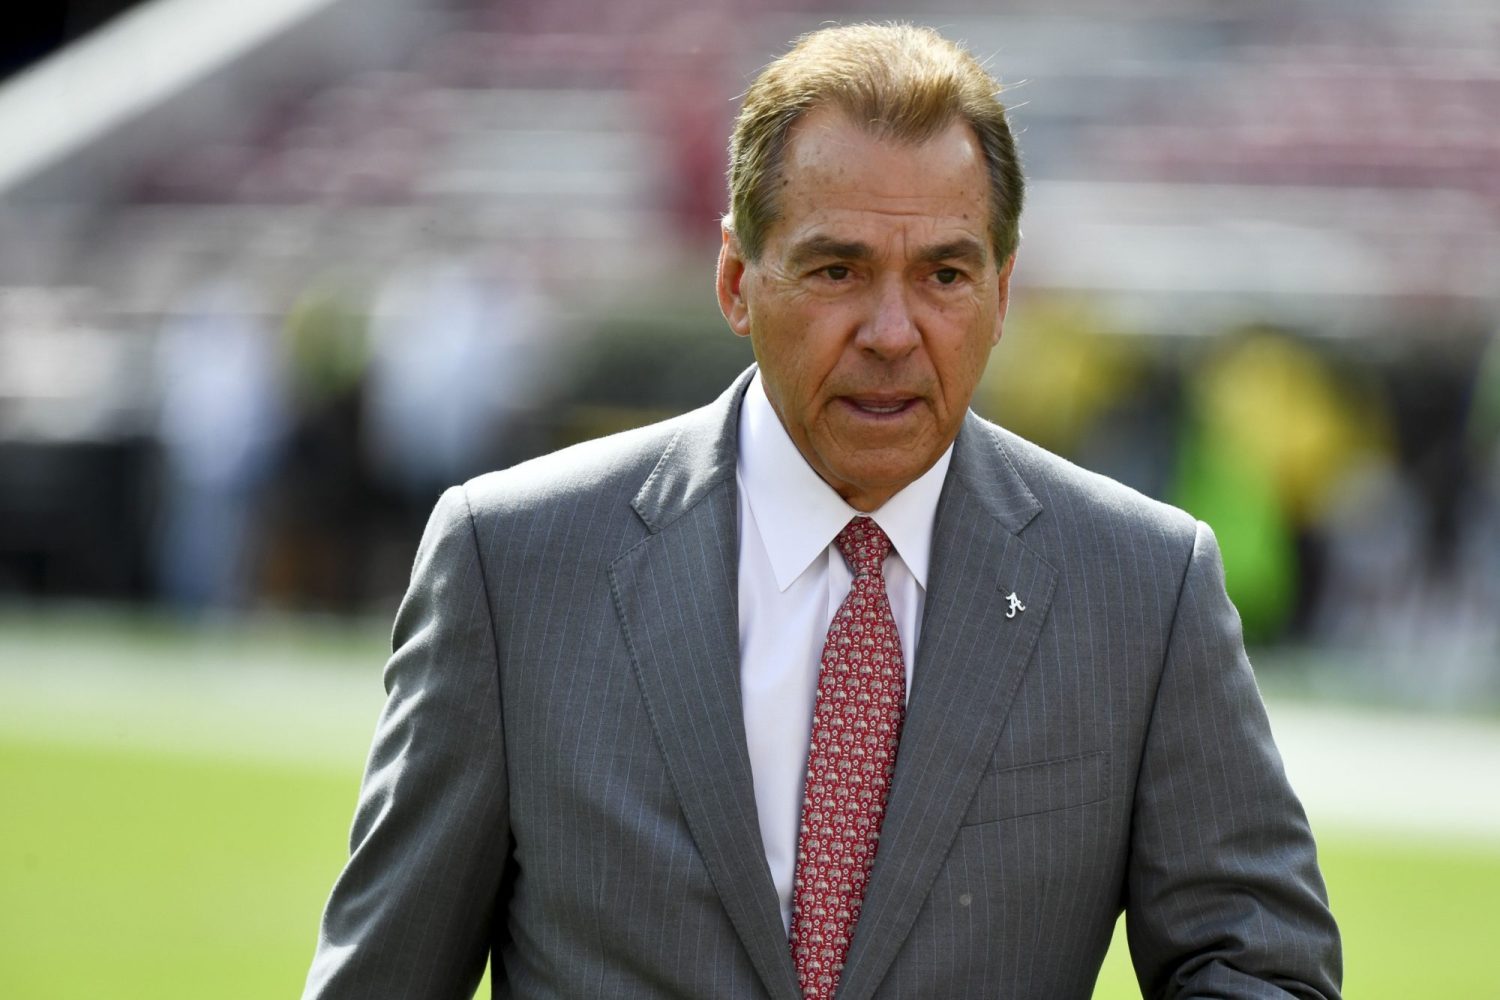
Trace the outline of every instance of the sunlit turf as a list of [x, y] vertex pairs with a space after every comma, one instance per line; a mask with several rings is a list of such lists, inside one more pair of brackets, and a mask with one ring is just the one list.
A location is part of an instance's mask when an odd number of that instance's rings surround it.
[[296, 995], [313, 946], [320, 903], [339, 867], [356, 789], [348, 775], [169, 754], [29, 744], [0, 739], [0, 788], [5, 789], [7, 819], [0, 833], [0, 993], [11, 998], [128, 997], [264, 997]]
[[[342, 863], [363, 754], [378, 708], [382, 625], [349, 634], [321, 629], [185, 633], [173, 628], [64, 627], [0, 616], [0, 1000], [71, 998], [257, 998], [298, 996], [314, 946], [320, 909]], [[1500, 844], [1393, 837], [1350, 828], [1319, 830], [1321, 856], [1333, 906], [1345, 934], [1347, 996], [1372, 1000], [1452, 997], [1499, 998]], [[1099, 1000], [1139, 997], [1121, 934], [1094, 995]]]
[[[297, 995], [313, 948], [319, 909], [342, 860], [358, 775], [350, 773], [157, 752], [0, 740], [0, 788], [5, 789], [5, 819], [0, 835], [0, 994], [19, 1000], [103, 996], [256, 998]], [[1346, 933], [1347, 994], [1368, 999], [1500, 995], [1500, 974], [1494, 960], [1500, 887], [1500, 852], [1325, 834], [1321, 852], [1332, 901]], [[1119, 939], [1095, 995], [1109, 1000], [1139, 996]]]
[[1500, 968], [1495, 950], [1500, 943], [1500, 919], [1495, 908], [1500, 895], [1500, 843], [1491, 851], [1427, 845], [1396, 845], [1359, 841], [1336, 842], [1324, 864], [1334, 912], [1343, 918], [1350, 941], [1346, 958], [1348, 994], [1352, 997], [1500, 997]]

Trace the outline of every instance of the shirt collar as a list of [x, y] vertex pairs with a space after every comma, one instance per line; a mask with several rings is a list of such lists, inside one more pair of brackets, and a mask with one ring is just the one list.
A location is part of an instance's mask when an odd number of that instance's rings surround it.
[[[849, 505], [807, 464], [772, 408], [757, 371], [746, 392], [739, 417], [738, 477], [755, 520], [779, 589], [785, 591], [832, 542], [848, 521], [861, 513]], [[895, 549], [919, 585], [925, 590], [937, 504], [952, 455], [952, 443], [926, 472], [869, 515], [889, 536]]]

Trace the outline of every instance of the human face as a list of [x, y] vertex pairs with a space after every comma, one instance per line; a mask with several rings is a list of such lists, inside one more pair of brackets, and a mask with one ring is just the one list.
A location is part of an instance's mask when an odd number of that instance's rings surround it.
[[808, 463], [851, 507], [870, 512], [927, 471], [954, 440], [993, 345], [1000, 338], [1014, 258], [997, 263], [988, 238], [988, 179], [981, 150], [971, 128], [959, 121], [924, 143], [913, 144], [875, 138], [833, 109], [817, 109], [795, 124], [789, 138], [777, 197], [780, 216], [769, 229], [759, 261], [746, 260], [733, 236], [725, 232], [716, 282], [721, 307], [733, 331], [751, 340], [767, 395], [784, 428]]

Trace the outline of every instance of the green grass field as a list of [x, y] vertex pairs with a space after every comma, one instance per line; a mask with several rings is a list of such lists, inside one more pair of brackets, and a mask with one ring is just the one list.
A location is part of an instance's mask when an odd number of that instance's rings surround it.
[[[123, 998], [262, 998], [297, 996], [311, 954], [321, 904], [341, 864], [365, 746], [378, 704], [379, 635], [345, 644], [294, 633], [203, 642], [172, 635], [98, 628], [60, 634], [0, 620], [0, 997], [16, 1000], [109, 996]], [[1500, 844], [1387, 837], [1355, 829], [1319, 830], [1332, 904], [1345, 932], [1347, 995], [1357, 998], [1500, 997], [1494, 950], [1500, 939]], [[1111, 999], [1139, 996], [1118, 938], [1095, 997]], [[275, 669], [231, 665], [239, 655]]]

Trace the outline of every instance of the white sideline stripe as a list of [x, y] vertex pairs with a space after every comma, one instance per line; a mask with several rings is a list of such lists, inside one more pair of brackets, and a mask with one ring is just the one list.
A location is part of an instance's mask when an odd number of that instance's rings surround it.
[[1470, 840], [1500, 851], [1500, 724], [1470, 719], [1275, 702], [1269, 704], [1273, 729], [1292, 784], [1304, 802], [1314, 829], [1358, 828], [1390, 833]]
[[351, 770], [362, 765], [383, 699], [378, 660], [366, 671], [312, 667], [196, 668], [71, 664], [61, 667], [54, 660], [28, 672], [0, 667], [0, 735], [49, 744], [178, 754], [280, 765], [311, 770]]
[[[180, 754], [322, 771], [355, 772], [362, 766], [383, 698], [377, 660], [367, 667], [266, 667], [113, 665], [49, 656], [30, 657], [30, 669], [0, 665], [0, 736], [45, 744]], [[1267, 706], [1289, 775], [1316, 829], [1436, 837], [1500, 849], [1500, 723], [1273, 701]]]
[[187, 87], [219, 66], [325, 6], [330, 0], [156, 0], [121, 16], [0, 87], [0, 156], [0, 193], [39, 172], [103, 134]]

